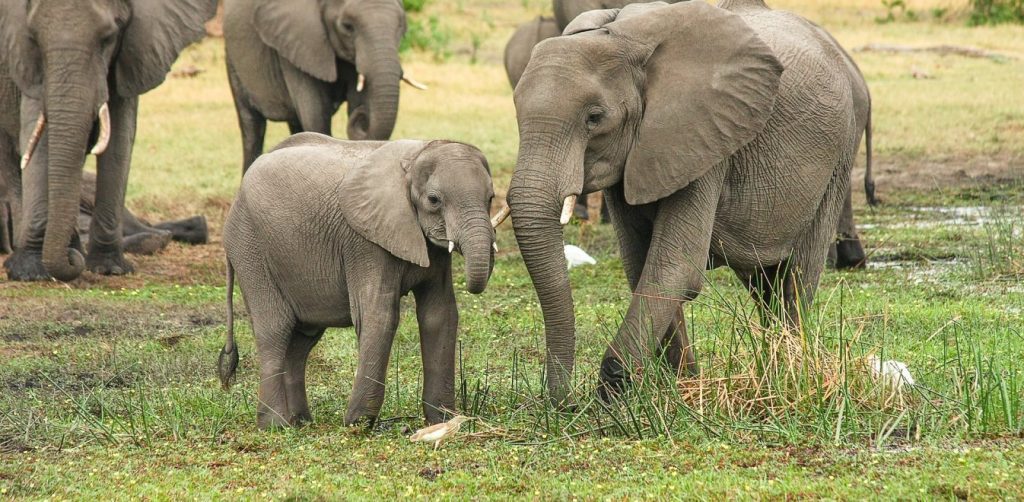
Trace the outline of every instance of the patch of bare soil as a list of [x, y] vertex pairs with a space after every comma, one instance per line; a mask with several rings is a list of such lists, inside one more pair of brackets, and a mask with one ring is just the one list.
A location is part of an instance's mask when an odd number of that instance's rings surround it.
[[[896, 192], [911, 190], [916, 191], [973, 188], [1024, 181], [1024, 156], [1005, 155], [1003, 156], [945, 157], [914, 159], [894, 157], [876, 157], [873, 168], [877, 194], [884, 201], [885, 197]], [[860, 159], [854, 169], [852, 184], [855, 194], [863, 192], [864, 162]], [[854, 196], [854, 201], [863, 201], [863, 197]]]

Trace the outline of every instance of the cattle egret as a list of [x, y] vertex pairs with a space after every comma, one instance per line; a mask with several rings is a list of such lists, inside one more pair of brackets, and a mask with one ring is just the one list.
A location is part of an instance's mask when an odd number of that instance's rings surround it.
[[564, 247], [564, 252], [567, 262], [568, 269], [583, 265], [593, 265], [597, 263], [596, 260], [579, 247], [571, 244], [566, 244]]
[[887, 360], [883, 361], [875, 355], [868, 358], [868, 363], [875, 378], [880, 378], [884, 379], [886, 383], [898, 390], [902, 388], [904, 384], [914, 386], [915, 381], [911, 374], [907, 365], [901, 361], [891, 360]]
[[472, 418], [459, 415], [446, 422], [426, 427], [415, 432], [410, 438], [411, 441], [416, 442], [420, 441], [425, 442], [434, 442], [434, 450], [436, 450], [443, 441], [455, 435], [460, 428], [462, 423]]

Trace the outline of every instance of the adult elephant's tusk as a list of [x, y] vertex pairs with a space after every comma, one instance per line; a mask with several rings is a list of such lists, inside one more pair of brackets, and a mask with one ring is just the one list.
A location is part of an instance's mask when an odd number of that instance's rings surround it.
[[511, 210], [506, 202], [499, 211], [491, 220], [492, 227], [496, 228], [507, 219], [510, 214]]
[[42, 135], [46, 124], [46, 119], [44, 113], [41, 112], [38, 118], [35, 126], [26, 146], [26, 148], [21, 160], [20, 168], [23, 170], [27, 167]]
[[576, 203], [577, 195], [570, 195], [565, 198], [563, 203], [562, 210], [560, 218], [560, 224], [564, 225], [568, 224], [572, 216], [573, 212]]
[[448, 250], [450, 254], [454, 251], [455, 245], [455, 244], [453, 241], [449, 241]]
[[99, 126], [100, 127], [99, 136], [95, 145], [91, 151], [92, 155], [102, 155], [106, 150], [110, 140], [111, 134], [111, 129], [109, 109], [108, 105], [105, 101], [99, 108], [98, 112]]
[[419, 82], [403, 74], [402, 81], [415, 88], [419, 90], [426, 90], [429, 88], [424, 84]]
[[361, 92], [364, 90], [365, 84], [365, 76], [361, 73], [358, 74], [356, 90], [357, 92]]
[[492, 245], [493, 249], [495, 253], [498, 253], [499, 249], [498, 250], [498, 246], [496, 242], [493, 242]]

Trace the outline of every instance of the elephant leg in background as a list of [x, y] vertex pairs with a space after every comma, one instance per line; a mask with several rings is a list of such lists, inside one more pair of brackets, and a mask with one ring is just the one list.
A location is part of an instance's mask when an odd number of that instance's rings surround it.
[[846, 194], [843, 208], [840, 217], [835, 241], [830, 244], [828, 255], [828, 263], [838, 269], [850, 269], [863, 268], [866, 264], [866, 257], [861, 240], [857, 234], [852, 205], [852, 189], [848, 189]]
[[86, 268], [94, 272], [105, 275], [122, 275], [133, 271], [132, 265], [125, 259], [122, 244], [122, 215], [133, 146], [135, 137], [138, 97], [125, 98], [114, 95], [110, 97], [110, 109], [112, 128], [112, 134], [107, 150], [97, 158], [97, 183], [95, 208], [89, 232], [88, 253], [86, 257]]
[[455, 407], [454, 377], [455, 373], [455, 356], [458, 321], [458, 313], [449, 264], [449, 268], [439, 275], [437, 280], [427, 281], [423, 286], [412, 290], [415, 297], [421, 344], [421, 351], [424, 373], [422, 401], [428, 424], [435, 424], [448, 420]]
[[324, 328], [311, 328], [307, 329], [295, 328], [291, 335], [286, 352], [286, 362], [284, 379], [286, 396], [288, 408], [288, 420], [291, 425], [299, 425], [313, 420], [309, 407], [305, 381], [307, 361], [311, 351], [321, 338], [325, 330]]
[[[629, 384], [630, 375], [652, 356], [679, 315], [680, 305], [697, 297], [703, 285], [705, 268], [708, 261], [715, 212], [726, 172], [726, 163], [722, 163], [677, 192], [658, 202], [648, 252], [626, 316], [616, 336], [606, 351], [601, 364], [600, 374], [602, 383], [600, 393], [606, 399], [613, 393], [619, 392]], [[626, 223], [613, 216], [617, 232], [622, 232]]]
[[231, 64], [229, 58], [227, 63], [229, 80], [241, 132], [243, 148], [243, 174], [254, 161], [263, 153], [267, 119], [252, 105], [244, 94], [243, 88]]
[[[624, 268], [631, 292], [637, 289], [647, 258], [653, 232], [652, 219], [655, 215], [652, 206], [642, 208], [626, 205], [621, 184], [603, 191], [602, 213], [606, 210], [615, 226]], [[662, 338], [659, 347], [658, 356], [663, 357], [678, 374], [695, 375], [698, 371], [694, 350], [686, 332], [684, 312], [680, 303], [672, 321]]]
[[166, 247], [172, 239], [171, 232], [150, 227], [141, 221], [125, 207], [122, 217], [123, 238], [122, 245], [124, 252], [134, 254], [151, 255]]
[[304, 73], [282, 58], [280, 61], [282, 72], [287, 89], [298, 117], [298, 121], [304, 132], [315, 132], [330, 136], [332, 132], [331, 121], [334, 109], [328, 85]]
[[0, 254], [8, 254], [12, 252], [15, 246], [15, 236], [19, 225], [16, 220], [20, 219], [21, 177], [16, 145], [6, 135], [0, 134]]

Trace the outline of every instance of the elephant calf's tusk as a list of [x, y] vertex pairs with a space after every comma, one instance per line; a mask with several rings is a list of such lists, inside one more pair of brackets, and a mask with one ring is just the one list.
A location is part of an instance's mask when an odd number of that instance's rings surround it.
[[111, 134], [111, 129], [109, 109], [108, 104], [105, 102], [99, 107], [98, 114], [100, 130], [97, 142], [91, 151], [92, 154], [97, 156], [103, 154], [106, 150], [110, 140]]
[[494, 252], [497, 253], [498, 251], [498, 246], [496, 242], [495, 241], [492, 245]]
[[365, 84], [365, 76], [360, 73], [358, 74], [356, 90], [357, 92], [361, 92], [364, 90]]
[[506, 202], [499, 211], [491, 220], [492, 227], [496, 228], [507, 219], [511, 212], [510, 208]]
[[449, 241], [449, 243], [448, 250], [450, 254], [454, 251], [455, 245], [456, 244], [452, 241]]
[[403, 74], [402, 81], [415, 88], [419, 90], [426, 90], [429, 88], [425, 84], [421, 83]]
[[562, 210], [560, 218], [560, 224], [564, 225], [568, 224], [572, 216], [573, 212], [576, 203], [577, 195], [570, 195], [565, 198], [563, 204]]
[[41, 112], [38, 118], [35, 126], [26, 146], [25, 152], [22, 157], [20, 167], [23, 171], [27, 167], [36, 148], [46, 125], [46, 120], [45, 115]]

